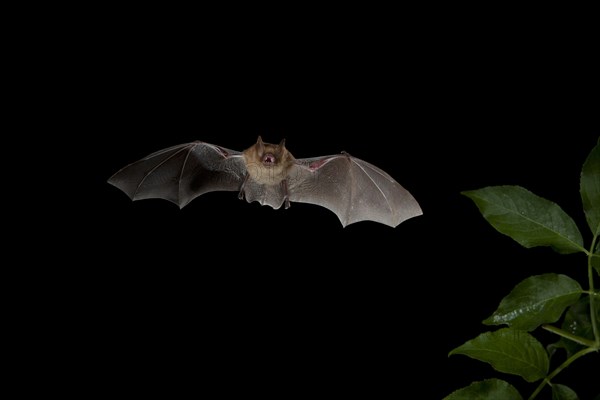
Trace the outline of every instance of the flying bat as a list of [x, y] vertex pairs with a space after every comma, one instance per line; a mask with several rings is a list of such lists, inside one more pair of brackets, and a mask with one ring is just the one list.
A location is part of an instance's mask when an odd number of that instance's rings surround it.
[[374, 165], [343, 152], [339, 154], [310, 158], [294, 158], [285, 146], [285, 139], [278, 144], [265, 143], [260, 136], [255, 144], [241, 152], [200, 141], [182, 144], [158, 151], [119, 170], [107, 181], [124, 192], [133, 200], [152, 198], [162, 198], [170, 201], [182, 208], [195, 198], [205, 193], [215, 191], [238, 191], [238, 197], [277, 209], [283, 205], [287, 210], [292, 202], [309, 203], [325, 207], [336, 214], [344, 227], [358, 221], [374, 221], [393, 227], [408, 219], [422, 214], [422, 210], [414, 197], [388, 174]]

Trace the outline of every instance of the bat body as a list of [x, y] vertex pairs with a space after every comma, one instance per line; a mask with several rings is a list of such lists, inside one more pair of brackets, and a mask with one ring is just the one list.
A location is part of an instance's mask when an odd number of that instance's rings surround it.
[[122, 168], [107, 181], [122, 190], [133, 200], [152, 198], [163, 198], [183, 207], [196, 197], [211, 191], [238, 191], [239, 197], [278, 209], [283, 205], [287, 209], [292, 201], [315, 204], [328, 208], [337, 215], [343, 226], [360, 221], [369, 220], [395, 227], [405, 220], [422, 214], [421, 208], [412, 195], [385, 172], [371, 164], [345, 153], [336, 155], [297, 159], [285, 148], [285, 139], [278, 145], [263, 142], [260, 136], [256, 144], [241, 152], [198, 141], [161, 150]]

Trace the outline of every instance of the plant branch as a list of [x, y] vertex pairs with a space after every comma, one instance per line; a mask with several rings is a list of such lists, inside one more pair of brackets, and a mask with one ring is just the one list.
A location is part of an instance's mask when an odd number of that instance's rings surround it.
[[540, 392], [546, 384], [550, 384], [551, 380], [557, 375], [565, 368], [567, 367], [573, 362], [579, 358], [587, 354], [599, 350], [595, 347], [589, 347], [584, 349], [583, 349], [573, 355], [566, 360], [553, 371], [546, 377], [542, 381], [528, 399], [529, 400], [533, 400]]
[[[595, 343], [596, 347], [600, 346], [600, 333], [598, 327], [599, 321], [596, 320], [596, 301], [595, 296], [590, 296], [590, 319], [594, 335]], [[594, 236], [591, 243], [590, 252], [588, 255], [588, 275], [589, 289], [591, 293], [595, 293], [594, 285], [592, 259], [594, 249], [599, 236], [597, 232]]]

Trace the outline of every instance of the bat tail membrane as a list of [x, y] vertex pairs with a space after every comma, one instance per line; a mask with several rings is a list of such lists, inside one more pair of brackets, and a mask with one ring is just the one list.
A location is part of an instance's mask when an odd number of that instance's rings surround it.
[[262, 205], [267, 205], [275, 209], [279, 209], [285, 201], [285, 193], [282, 185], [263, 185], [252, 181], [248, 181], [244, 191], [246, 200], [250, 203], [255, 201], [260, 203]]
[[138, 200], [152, 198], [160, 198], [165, 199], [183, 207], [196, 197], [211, 191], [234, 191], [239, 189], [245, 172], [245, 168], [241, 153], [198, 141], [171, 147], [152, 154], [121, 169], [107, 181], [122, 190], [133, 200]]

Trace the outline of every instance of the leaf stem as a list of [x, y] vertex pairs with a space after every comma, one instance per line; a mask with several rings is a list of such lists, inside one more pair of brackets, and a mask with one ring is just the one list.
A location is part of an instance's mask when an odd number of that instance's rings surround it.
[[553, 371], [546, 377], [542, 381], [528, 399], [529, 400], [533, 400], [540, 392], [546, 384], [550, 384], [551, 380], [563, 370], [563, 369], [567, 367], [573, 362], [579, 358], [587, 354], [599, 350], [595, 347], [589, 347], [579, 351], [566, 360]]
[[[592, 329], [594, 334], [595, 344], [596, 348], [600, 347], [600, 334], [598, 326], [599, 321], [596, 320], [596, 300], [595, 296], [590, 296], [590, 320], [592, 325]], [[594, 285], [593, 272], [592, 258], [594, 249], [599, 236], [600, 226], [596, 233], [593, 237], [590, 249], [588, 256], [588, 275], [589, 289], [591, 293], [595, 293]]]
[[550, 325], [542, 325], [542, 328], [553, 333], [572, 341], [585, 346], [590, 347], [596, 347], [596, 343], [593, 341], [570, 333], [554, 326]]

